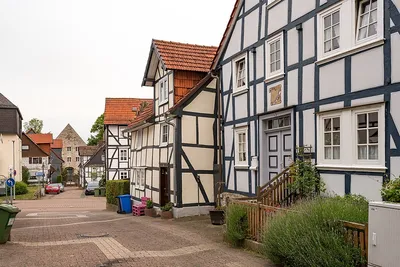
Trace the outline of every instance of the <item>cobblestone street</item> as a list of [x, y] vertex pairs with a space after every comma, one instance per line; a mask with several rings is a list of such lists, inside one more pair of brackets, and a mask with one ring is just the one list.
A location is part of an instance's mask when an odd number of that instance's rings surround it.
[[16, 204], [22, 211], [18, 216], [12, 231], [12, 242], [0, 246], [0, 253], [1, 257], [0, 266], [16, 267], [25, 266], [160, 266], [229, 266], [233, 267], [246, 266], [269, 266], [266, 259], [250, 252], [232, 248], [222, 242], [221, 227], [211, 225], [208, 217], [199, 217], [165, 221], [159, 218], [141, 217], [134, 217], [130, 215], [120, 215], [113, 212], [105, 211], [105, 198], [83, 197], [81, 191], [68, 188], [65, 192], [59, 195], [49, 196], [37, 201], [17, 201]]

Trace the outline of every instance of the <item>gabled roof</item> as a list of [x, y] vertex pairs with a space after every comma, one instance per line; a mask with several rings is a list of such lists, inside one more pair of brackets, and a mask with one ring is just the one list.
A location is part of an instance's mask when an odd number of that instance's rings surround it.
[[96, 156], [100, 153], [104, 153], [105, 145], [105, 143], [103, 143], [96, 146], [96, 150], [86, 163], [84, 163], [83, 168], [84, 168], [89, 165], [89, 166], [92, 165], [99, 165], [94, 162], [93, 162], [96, 158]]
[[235, 4], [229, 20], [227, 26], [220, 43], [214, 59], [213, 60], [211, 67], [212, 70], [215, 70], [223, 53], [228, 42], [235, 25], [236, 21], [236, 19], [239, 15], [241, 6], [242, 6], [243, 0], [237, 0]]
[[154, 116], [154, 105], [155, 104], [151, 103], [132, 121], [132, 123], [128, 125], [127, 129], [124, 131], [128, 131], [140, 126], [150, 121]]
[[61, 139], [54, 139], [52, 145], [51, 143], [51, 148], [54, 149], [59, 149], [63, 148], [63, 140]]
[[149, 99], [125, 98], [106, 98], [105, 106], [104, 119], [104, 125], [127, 125], [131, 123], [136, 116], [136, 112], [132, 109], [134, 108], [139, 109], [140, 104], [143, 102], [151, 103], [154, 100]]
[[79, 148], [78, 146], [79, 155], [82, 156], [91, 156], [97, 151], [98, 147], [99, 146], [80, 146]]
[[45, 152], [34, 140], [30, 138], [30, 136], [23, 132], [22, 135], [27, 137], [28, 141], [39, 149], [39, 151], [41, 151], [43, 153], [47, 156], [49, 156], [49, 153]]
[[200, 72], [207, 72], [210, 70], [212, 62], [216, 54], [217, 47], [211, 46], [206, 46], [191, 44], [167, 41], [157, 40], [153, 39], [143, 81], [142, 86], [147, 86], [146, 81], [152, 82], [152, 76], [154, 76], [158, 60], [160, 60], [165, 68], [171, 70], [178, 70]]
[[53, 142], [53, 135], [50, 133], [46, 133], [48, 134], [28, 134], [31, 139], [37, 144], [52, 144]]
[[16, 109], [19, 114], [22, 120], [22, 116], [20, 111], [18, 107], [16, 106], [8, 99], [2, 94], [0, 92], [0, 109]]
[[86, 144], [83, 140], [71, 125], [68, 123], [67, 125], [61, 132], [57, 137], [57, 139], [61, 139], [64, 140], [63, 142], [66, 140], [70, 140], [74, 139], [74, 142], [79, 142], [82, 144]]

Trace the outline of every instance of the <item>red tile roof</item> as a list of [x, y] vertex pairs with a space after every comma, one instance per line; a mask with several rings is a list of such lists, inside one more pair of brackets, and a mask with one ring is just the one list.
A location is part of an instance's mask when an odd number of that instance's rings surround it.
[[50, 133], [46, 134], [28, 134], [29, 137], [37, 144], [52, 144], [53, 142], [53, 135]]
[[136, 127], [148, 120], [150, 120], [154, 115], [153, 107], [153, 103], [150, 103], [132, 122], [128, 127], [128, 129], [131, 129]]
[[139, 108], [141, 102], [146, 102], [150, 103], [154, 100], [149, 99], [125, 98], [106, 98], [104, 117], [104, 125], [127, 125], [131, 123], [136, 117], [136, 113], [133, 111], [133, 107]]
[[63, 148], [63, 140], [61, 139], [54, 139], [52, 145], [51, 143], [51, 148], [54, 149], [58, 149]]
[[202, 72], [207, 72], [209, 71], [217, 50], [217, 47], [211, 46], [205, 46], [166, 41], [158, 40], [153, 40], [153, 43], [157, 50], [161, 58], [167, 69], [176, 70], [182, 70]]

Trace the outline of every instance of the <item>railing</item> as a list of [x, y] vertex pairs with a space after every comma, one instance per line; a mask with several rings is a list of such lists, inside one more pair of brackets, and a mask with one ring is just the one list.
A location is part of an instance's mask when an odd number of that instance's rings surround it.
[[344, 229], [344, 236], [346, 241], [351, 244], [356, 248], [360, 248], [362, 256], [366, 258], [367, 260], [368, 256], [368, 224], [362, 224], [344, 221], [342, 221], [342, 222]]

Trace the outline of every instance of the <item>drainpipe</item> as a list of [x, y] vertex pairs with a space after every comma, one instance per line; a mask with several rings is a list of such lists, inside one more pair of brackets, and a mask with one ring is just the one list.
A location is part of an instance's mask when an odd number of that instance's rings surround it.
[[[169, 125], [173, 127], [174, 128], [173, 143], [173, 152], [176, 156], [177, 148], [176, 138], [178, 133], [178, 130], [175, 123], [170, 122], [169, 120], [176, 118], [176, 116], [173, 116], [168, 118], [168, 115], [170, 115], [170, 113], [167, 113], [164, 115], [165, 117], [164, 123]], [[177, 180], [177, 176], [176, 163], [174, 160], [174, 203], [177, 204], [177, 184], [176, 186]], [[170, 165], [170, 160], [168, 160], [168, 165]], [[172, 160], [172, 157], [171, 158]]]
[[[215, 75], [212, 71], [211, 73], [211, 77], [217, 80], [216, 86], [217, 100], [217, 106], [218, 112], [217, 110], [218, 118], [217, 117], [218, 124], [217, 128], [218, 136], [218, 154], [219, 162], [218, 166], [219, 176], [219, 185], [222, 185], [223, 181], [222, 172], [222, 130], [221, 105], [221, 94], [220, 79], [218, 75]], [[217, 205], [220, 206], [221, 205], [220, 194], [222, 192], [218, 192], [218, 193]]]

